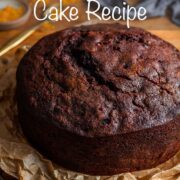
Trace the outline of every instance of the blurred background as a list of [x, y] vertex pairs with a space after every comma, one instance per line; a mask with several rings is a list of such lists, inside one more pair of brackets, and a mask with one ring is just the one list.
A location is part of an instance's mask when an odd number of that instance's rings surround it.
[[[4, 54], [10, 54], [14, 53], [18, 47], [17, 44], [26, 45], [31, 45], [44, 36], [55, 31], [87, 21], [87, 16], [85, 12], [87, 8], [87, 0], [62, 0], [64, 7], [69, 6], [76, 6], [79, 10], [79, 19], [76, 21], [67, 22], [66, 19], [55, 23], [46, 21], [43, 23], [38, 22], [34, 17], [33, 12], [34, 5], [37, 0], [0, 0], [0, 57], [3, 57]], [[146, 8], [147, 12], [148, 19], [144, 21], [137, 20], [130, 22], [130, 26], [135, 26], [140, 27], [155, 33], [156, 34], [175, 45], [176, 47], [180, 49], [180, 0], [126, 0], [129, 5], [134, 6], [138, 9], [141, 6]], [[123, 0], [96, 0], [100, 2], [102, 8], [106, 6], [112, 9], [112, 7], [117, 6], [121, 7]], [[17, 43], [12, 50], [7, 50], [7, 53], [1, 53], [2, 49], [10, 40], [13, 40]], [[22, 40], [21, 44], [20, 44], [19, 39], [15, 40], [13, 38], [18, 36], [23, 33], [24, 33], [28, 30], [32, 31], [25, 35], [28, 36]], [[59, 0], [44, 0], [49, 8], [55, 4], [59, 3]], [[39, 15], [42, 15], [42, 8], [38, 7], [38, 11]], [[126, 22], [118, 21], [123, 24], [126, 24]], [[23, 2], [27, 6], [21, 6]], [[9, 44], [12, 45], [12, 43]]]

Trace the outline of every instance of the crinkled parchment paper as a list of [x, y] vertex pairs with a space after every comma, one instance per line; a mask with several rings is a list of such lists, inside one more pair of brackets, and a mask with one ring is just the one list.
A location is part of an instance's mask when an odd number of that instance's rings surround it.
[[153, 169], [130, 173], [126, 173], [109, 177], [97, 177], [85, 175], [63, 169], [50, 161], [46, 159], [41, 155], [27, 142], [22, 133], [20, 127], [18, 123], [16, 102], [15, 93], [16, 80], [15, 80], [17, 64], [19, 63], [19, 60], [27, 50], [27, 47], [24, 47], [18, 50], [14, 58], [10, 57], [5, 59], [0, 59], [0, 168], [9, 174], [21, 180], [39, 180], [56, 179], [63, 180], [67, 179], [76, 180], [100, 180], [104, 179], [117, 180], [144, 180], [148, 179], [155, 180], [175, 180], [180, 179], [180, 152], [175, 156], [171, 159], [165, 163]]

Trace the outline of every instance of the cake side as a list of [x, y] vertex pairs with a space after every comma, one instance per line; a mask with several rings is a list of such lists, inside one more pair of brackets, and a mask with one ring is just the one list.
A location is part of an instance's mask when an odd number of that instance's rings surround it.
[[45, 156], [64, 168], [77, 172], [94, 175], [103, 175], [103, 176], [135, 171], [152, 168], [168, 160], [176, 154], [180, 149], [180, 116], [166, 124], [152, 128], [129, 133], [104, 137], [87, 137], [73, 134], [60, 129], [56, 126], [46, 119], [40, 118], [42, 119], [37, 118], [33, 113], [29, 114], [21, 107], [19, 108], [20, 116], [19, 116], [23, 131], [29, 142], [39, 150]]

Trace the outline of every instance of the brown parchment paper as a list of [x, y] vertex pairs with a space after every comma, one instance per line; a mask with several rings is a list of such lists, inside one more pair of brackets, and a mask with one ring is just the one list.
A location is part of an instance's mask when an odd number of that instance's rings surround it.
[[15, 80], [17, 64], [25, 52], [27, 51], [28, 47], [24, 46], [15, 53], [17, 54], [13, 57], [8, 57], [0, 60], [0, 168], [9, 174], [21, 180], [55, 180], [53, 179], [63, 180], [127, 180], [180, 180], [180, 152], [178, 153], [171, 159], [165, 163], [153, 169], [136, 172], [129, 173], [125, 173], [117, 175], [110, 177], [100, 177], [90, 176], [66, 170], [60, 167], [49, 160], [46, 159], [41, 155], [28, 143], [23, 135], [20, 127], [18, 122], [17, 113], [17, 108], [16, 103], [15, 92], [16, 80]]

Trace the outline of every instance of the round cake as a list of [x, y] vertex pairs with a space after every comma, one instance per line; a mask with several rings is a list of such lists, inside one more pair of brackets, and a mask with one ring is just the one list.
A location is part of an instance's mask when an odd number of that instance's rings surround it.
[[63, 167], [75, 171], [95, 175], [110, 175], [125, 172], [151, 168], [166, 161], [174, 155], [180, 150], [180, 53], [175, 47], [155, 36], [141, 29], [135, 28], [128, 29], [124, 26], [117, 24], [97, 24], [88, 26], [75, 27], [58, 32], [43, 38], [29, 50], [20, 63], [17, 72], [17, 92], [19, 119], [24, 133], [30, 143], [46, 156]]

